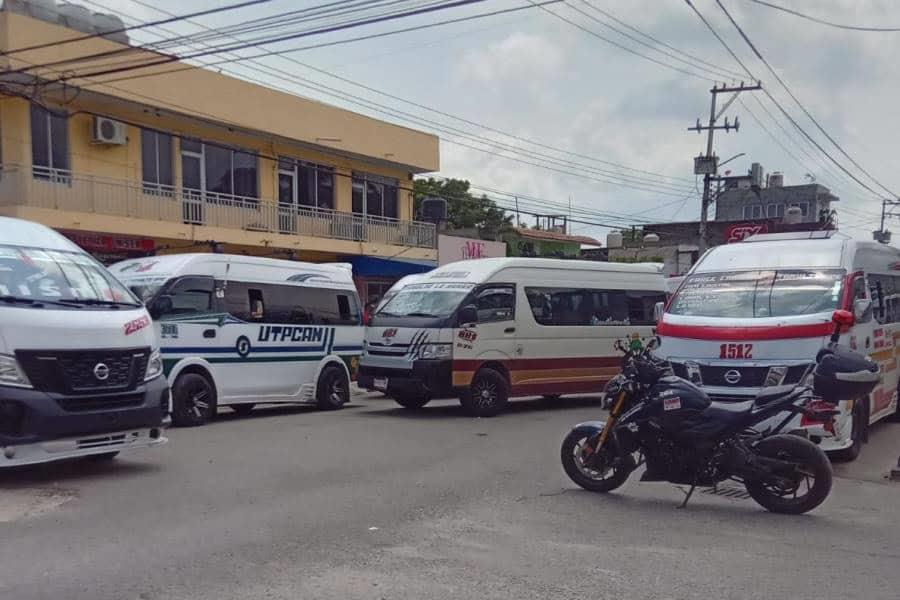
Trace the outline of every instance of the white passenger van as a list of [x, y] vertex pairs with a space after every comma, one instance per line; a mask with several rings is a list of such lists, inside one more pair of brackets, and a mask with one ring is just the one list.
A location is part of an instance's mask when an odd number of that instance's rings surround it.
[[206, 253], [170, 255], [119, 262], [110, 268], [116, 276], [146, 301], [160, 337], [165, 371], [172, 387], [174, 424], [199, 426], [215, 415], [217, 407], [226, 405], [239, 414], [248, 414], [256, 403], [314, 403], [321, 409], [340, 409], [349, 399], [349, 386], [362, 350], [363, 330], [361, 326], [359, 301], [349, 265], [317, 264], [244, 256]]
[[42, 225], [17, 219], [0, 217], [0, 467], [20, 466], [76, 457], [113, 458], [119, 451], [160, 445], [167, 442], [162, 430], [168, 419], [169, 393], [149, 315], [140, 301], [101, 265], [65, 237]]
[[606, 382], [619, 371], [622, 356], [613, 348], [616, 341], [639, 343], [653, 332], [654, 305], [665, 298], [665, 282], [657, 267], [616, 263], [528, 258], [490, 258], [450, 263], [428, 273], [404, 287], [377, 311], [366, 333], [366, 345], [360, 365], [359, 386], [384, 392], [406, 408], [420, 408], [433, 398], [457, 396], [470, 414], [490, 417], [502, 410], [511, 396], [545, 396], [602, 391]]
[[[818, 352], [828, 340], [832, 328], [831, 317], [835, 308], [853, 311], [855, 321], [840, 341], [868, 355], [881, 366], [882, 382], [869, 397], [845, 402], [833, 431], [820, 431], [815, 437], [824, 449], [845, 460], [857, 457], [869, 423], [897, 413], [898, 355], [900, 332], [900, 250], [876, 243], [857, 241], [837, 232], [757, 234], [743, 241], [713, 248], [693, 267], [667, 307], [657, 330], [663, 341], [658, 353], [670, 361], [677, 374], [702, 385], [709, 394], [721, 400], [748, 400], [768, 386], [795, 385], [805, 380]], [[799, 416], [793, 426], [799, 428], [807, 425]]]

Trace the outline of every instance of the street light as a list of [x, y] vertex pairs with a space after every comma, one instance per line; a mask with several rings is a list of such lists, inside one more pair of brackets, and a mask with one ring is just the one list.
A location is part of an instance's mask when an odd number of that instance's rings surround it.
[[745, 156], [746, 153], [739, 153], [722, 162], [720, 162], [718, 166], [720, 167], [726, 164], [731, 161], [740, 157]]

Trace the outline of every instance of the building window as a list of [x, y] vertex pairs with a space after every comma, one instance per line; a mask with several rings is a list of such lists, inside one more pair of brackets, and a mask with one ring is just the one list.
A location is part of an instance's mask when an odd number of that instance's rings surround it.
[[172, 137], [168, 134], [142, 128], [141, 133], [142, 172], [143, 188], [146, 193], [156, 193], [171, 194], [173, 182]]
[[353, 212], [360, 215], [394, 218], [398, 218], [398, 180], [365, 173], [353, 173], [352, 190], [352, 196]]
[[394, 284], [394, 282], [380, 281], [371, 281], [366, 283], [366, 295], [365, 300], [367, 304], [377, 305], [379, 302]]
[[258, 201], [257, 157], [253, 154], [221, 146], [201, 142], [197, 140], [182, 139], [182, 183], [186, 189], [202, 192], [208, 201], [220, 201], [254, 202]]
[[334, 209], [334, 168], [282, 157], [279, 161], [279, 203], [283, 205], [294, 205], [304, 208], [313, 208], [330, 210]]
[[809, 213], [809, 202], [798, 202], [791, 205], [800, 208], [802, 217], [806, 218]]
[[67, 116], [52, 112], [35, 104], [31, 104], [30, 110], [33, 176], [37, 179], [47, 180], [62, 183], [69, 183], [71, 178], [69, 156], [67, 125]]
[[763, 209], [762, 205], [745, 205], [743, 208], [743, 219], [759, 219], [763, 218]]
[[784, 215], [784, 208], [785, 208], [783, 204], [768, 204], [767, 207], [766, 216], [769, 218], [782, 218]]

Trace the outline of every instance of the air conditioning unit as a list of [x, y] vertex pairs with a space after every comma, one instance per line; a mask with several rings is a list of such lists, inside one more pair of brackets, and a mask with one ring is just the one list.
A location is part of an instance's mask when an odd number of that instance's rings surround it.
[[124, 145], [127, 143], [125, 123], [104, 117], [94, 116], [92, 126], [92, 142], [96, 144], [113, 145]]

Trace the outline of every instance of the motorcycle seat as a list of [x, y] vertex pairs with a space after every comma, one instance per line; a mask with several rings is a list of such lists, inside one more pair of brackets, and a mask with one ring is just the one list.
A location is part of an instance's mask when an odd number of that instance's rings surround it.
[[724, 402], [712, 401], [710, 405], [703, 411], [702, 416], [710, 420], [717, 421], [724, 424], [728, 424], [743, 419], [753, 408], [754, 404], [753, 400], [738, 402]]
[[762, 405], [788, 397], [798, 389], [796, 386], [786, 385], [782, 386], [774, 386], [765, 388], [755, 397], [754, 402], [758, 405]]

